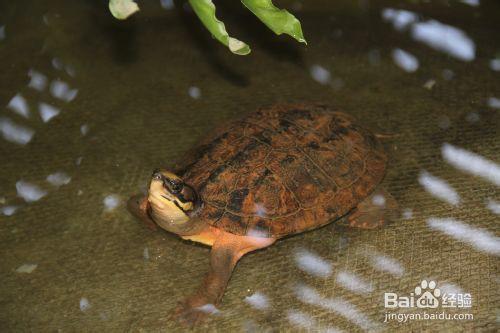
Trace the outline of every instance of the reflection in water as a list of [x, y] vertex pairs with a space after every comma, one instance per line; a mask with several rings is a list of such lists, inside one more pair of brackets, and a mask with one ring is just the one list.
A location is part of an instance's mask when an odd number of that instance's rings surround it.
[[197, 86], [193, 86], [189, 88], [188, 91], [189, 96], [194, 99], [199, 99], [201, 96], [201, 92], [200, 88], [196, 87]]
[[392, 57], [396, 65], [398, 66], [407, 72], [415, 72], [419, 67], [419, 62], [417, 58], [411, 54], [401, 49], [394, 49], [392, 52]]
[[452, 237], [457, 240], [465, 242], [480, 251], [483, 251], [495, 255], [500, 256], [500, 237], [497, 237], [487, 230], [470, 226], [460, 221], [450, 218], [429, 218], [427, 221], [428, 226], [433, 229], [440, 231]]
[[401, 31], [405, 30], [410, 24], [417, 22], [418, 18], [417, 14], [406, 10], [399, 10], [391, 8], [383, 9], [382, 14], [383, 19], [388, 22], [392, 22], [393, 25], [396, 30]]
[[49, 104], [40, 101], [39, 106], [39, 112], [40, 116], [45, 123], [49, 122], [49, 121], [60, 113], [60, 109], [57, 108]]
[[7, 106], [10, 109], [16, 113], [24, 117], [25, 118], [29, 118], [30, 116], [29, 108], [26, 99], [19, 93], [18, 93], [11, 99]]
[[0, 40], [1, 40], [5, 39], [6, 35], [5, 30], [5, 26], [0, 26]]
[[373, 288], [371, 284], [364, 280], [360, 277], [352, 273], [346, 271], [342, 271], [337, 274], [336, 278], [336, 282], [345, 288], [356, 293], [364, 294], [372, 292]]
[[461, 60], [468, 61], [472, 61], [475, 57], [475, 43], [461, 30], [452, 26], [447, 25], [434, 20], [428, 20], [430, 21], [415, 23], [412, 27], [412, 37], [416, 40], [422, 42], [435, 49], [450, 55]]
[[38, 91], [42, 91], [46, 88], [47, 84], [47, 77], [41, 73], [35, 70], [31, 69], [30, 69], [28, 73], [30, 77], [30, 81], [28, 85], [29, 87]]
[[70, 176], [63, 172], [57, 172], [47, 176], [46, 180], [52, 185], [58, 187], [60, 186], [69, 184], [71, 180]]
[[442, 154], [444, 159], [453, 166], [459, 169], [470, 173], [476, 176], [478, 176], [490, 181], [495, 185], [500, 186], [500, 166], [497, 164], [479, 155], [458, 147], [445, 143], [442, 147]]
[[17, 211], [19, 207], [17, 206], [5, 206], [0, 209], [3, 215], [7, 216], [11, 216]]
[[269, 301], [267, 296], [259, 292], [257, 292], [249, 296], [245, 297], [245, 301], [253, 307], [259, 310], [264, 310], [269, 308]]
[[318, 82], [324, 85], [328, 84], [329, 83], [331, 79], [331, 75], [329, 71], [325, 68], [320, 65], [312, 65], [310, 69], [310, 73], [313, 79]]
[[424, 170], [420, 172], [419, 178], [419, 182], [424, 188], [428, 192], [435, 197], [448, 203], [457, 206], [460, 202], [460, 198], [457, 192], [445, 181], [440, 178], [434, 176]]
[[333, 298], [324, 298], [314, 289], [305, 285], [298, 285], [295, 289], [296, 296], [301, 301], [307, 304], [311, 304], [336, 313], [344, 317], [365, 331], [375, 331], [379, 329], [379, 325], [368, 317], [362, 312], [358, 310], [356, 306], [345, 300], [339, 297]]
[[38, 265], [37, 264], [27, 263], [26, 263], [17, 268], [16, 271], [18, 273], [27, 273], [27, 274], [31, 273], [36, 269]]
[[497, 201], [490, 198], [489, 198], [487, 202], [487, 207], [489, 210], [495, 214], [500, 215], [500, 202]]
[[120, 203], [120, 199], [118, 195], [114, 194], [110, 194], [105, 197], [103, 201], [105, 207], [105, 211], [109, 212], [115, 209]]
[[299, 249], [295, 254], [295, 261], [298, 267], [302, 270], [312, 275], [320, 277], [328, 277], [332, 272], [331, 264], [322, 258], [315, 254], [309, 251], [303, 249]]
[[46, 195], [47, 195], [47, 191], [43, 190], [39, 187], [38, 186], [20, 179], [16, 184], [17, 195], [22, 198], [27, 202], [32, 202], [40, 200], [40, 199]]
[[495, 97], [490, 97], [488, 100], [488, 106], [492, 108], [495, 108], [500, 109], [500, 99]]

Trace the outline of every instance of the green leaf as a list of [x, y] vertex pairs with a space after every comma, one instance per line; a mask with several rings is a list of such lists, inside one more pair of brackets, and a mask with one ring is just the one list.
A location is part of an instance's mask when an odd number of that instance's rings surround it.
[[189, 0], [189, 2], [194, 11], [204, 25], [216, 39], [229, 48], [231, 52], [240, 55], [246, 55], [250, 53], [250, 48], [248, 45], [241, 41], [229, 36], [225, 28], [224, 23], [218, 20], [215, 15], [215, 6], [211, 0]]
[[242, 3], [262, 21], [267, 26], [275, 33], [279, 35], [283, 33], [288, 34], [298, 41], [307, 44], [307, 43], [303, 35], [300, 22], [291, 14], [287, 10], [281, 9], [281, 10], [274, 6], [271, 0], [242, 0]]
[[140, 10], [137, 4], [131, 0], [109, 0], [109, 7], [110, 11], [114, 17], [118, 19], [123, 20], [127, 18], [131, 15]]

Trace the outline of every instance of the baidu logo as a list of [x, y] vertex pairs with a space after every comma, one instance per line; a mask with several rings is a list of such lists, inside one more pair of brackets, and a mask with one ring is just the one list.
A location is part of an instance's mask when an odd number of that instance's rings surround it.
[[422, 280], [420, 284], [415, 287], [414, 292], [411, 292], [409, 296], [401, 296], [396, 293], [388, 292], [384, 293], [384, 304], [385, 308], [423, 308], [434, 309], [440, 306], [445, 307], [470, 308], [472, 305], [472, 297], [470, 293], [456, 294], [442, 294], [435, 281]]

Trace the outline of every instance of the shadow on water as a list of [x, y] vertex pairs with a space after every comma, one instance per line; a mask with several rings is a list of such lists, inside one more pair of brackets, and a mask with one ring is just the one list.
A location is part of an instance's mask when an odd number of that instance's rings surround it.
[[244, 75], [240, 73], [233, 67], [225, 63], [224, 59], [218, 56], [216, 49], [222, 47], [213, 41], [215, 41], [200, 22], [195, 13], [190, 8], [187, 10], [187, 3], [179, 0], [175, 0], [175, 10], [181, 19], [182, 24], [188, 35], [192, 40], [198, 51], [204, 55], [204, 60], [208, 62], [215, 72], [226, 80], [237, 86], [244, 87], [249, 84], [248, 78]]

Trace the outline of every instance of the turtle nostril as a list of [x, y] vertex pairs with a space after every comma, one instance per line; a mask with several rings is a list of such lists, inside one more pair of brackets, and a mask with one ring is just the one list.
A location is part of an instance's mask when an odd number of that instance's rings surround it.
[[152, 174], [152, 178], [155, 179], [161, 179], [162, 177], [162, 173], [161, 175], [160, 169], [155, 169]]

